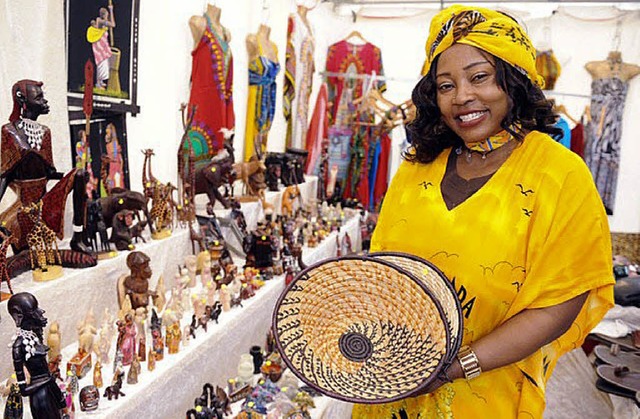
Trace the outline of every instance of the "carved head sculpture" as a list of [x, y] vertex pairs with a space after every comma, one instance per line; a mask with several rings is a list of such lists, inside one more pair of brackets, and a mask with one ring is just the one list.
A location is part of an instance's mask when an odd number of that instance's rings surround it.
[[26, 330], [35, 330], [44, 328], [47, 324], [47, 320], [44, 316], [45, 311], [39, 308], [37, 299], [31, 294], [26, 292], [22, 292], [13, 295], [9, 300], [7, 305], [7, 309], [14, 321], [17, 327]]
[[89, 385], [82, 388], [79, 395], [81, 411], [93, 411], [98, 409], [99, 402], [100, 396], [99, 391], [97, 387], [93, 385]]
[[32, 120], [36, 120], [38, 116], [49, 113], [49, 106], [42, 89], [42, 82], [25, 79], [17, 82], [13, 85], [12, 90], [13, 108], [12, 113], [9, 118], [10, 122], [14, 122], [22, 117], [27, 118]]
[[152, 275], [151, 269], [149, 265], [150, 259], [145, 253], [137, 251], [132, 251], [127, 257], [127, 265], [131, 272], [132, 277], [144, 279], [150, 279]]

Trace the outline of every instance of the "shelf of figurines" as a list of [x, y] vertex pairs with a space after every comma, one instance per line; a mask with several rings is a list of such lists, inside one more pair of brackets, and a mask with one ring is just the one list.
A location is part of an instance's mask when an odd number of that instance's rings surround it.
[[[74, 324], [76, 330], [64, 331], [62, 327], [50, 325], [42, 337], [43, 343], [51, 347], [49, 360], [57, 360], [48, 369], [61, 372], [58, 384], [73, 396], [76, 417], [137, 418], [142, 414], [146, 417], [182, 417], [192, 405], [192, 397], [202, 382], [226, 382], [226, 377], [234, 376], [241, 354], [269, 330], [273, 307], [285, 284], [285, 279], [293, 278], [292, 259], [290, 254], [285, 274], [270, 269], [229, 269], [234, 274], [223, 277], [210, 268], [212, 256], [210, 252], [200, 252], [197, 257], [187, 256], [187, 261], [174, 264], [178, 272], [158, 280], [152, 292], [149, 269], [154, 261], [143, 252], [127, 254], [127, 263], [132, 270], [127, 274], [121, 274], [116, 288], [113, 278], [93, 278], [110, 280], [110, 285], [100, 291], [103, 309], [97, 310], [94, 303], [84, 304], [85, 296], [69, 291], [61, 291], [68, 310], [54, 313], [41, 299], [38, 306], [46, 311], [50, 322]], [[300, 219], [289, 224], [297, 226], [297, 239], [305, 237], [305, 246], [295, 246], [300, 252], [298, 259], [305, 265], [360, 248], [360, 221], [357, 211], [340, 211], [324, 206], [323, 211], [333, 211], [334, 223], [328, 230], [304, 231], [311, 224]], [[159, 258], [175, 260], [184, 246], [189, 254], [192, 245], [165, 240]], [[78, 399], [84, 388], [84, 398], [100, 395], [99, 407], [92, 411], [81, 412]], [[235, 257], [228, 266], [243, 267], [245, 260]], [[29, 417], [29, 400], [24, 398], [25, 417]], [[3, 330], [13, 321], [3, 318]], [[259, 266], [260, 258], [256, 253], [253, 263]], [[262, 222], [256, 227], [265, 229], [269, 223]], [[97, 392], [88, 385], [100, 384]], [[76, 381], [73, 372], [84, 376]], [[267, 237], [258, 232], [258, 241]], [[147, 282], [140, 290], [138, 281]], [[15, 338], [8, 338], [2, 342], [14, 342]], [[204, 274], [195, 274], [199, 266]], [[225, 280], [227, 286], [215, 282]], [[117, 312], [109, 307], [121, 307]], [[101, 317], [100, 328], [96, 318]], [[12, 359], [8, 353], [3, 359]]]
[[[126, 259], [130, 251], [118, 251], [115, 257], [99, 260], [97, 266], [83, 269], [63, 268], [63, 275], [55, 280], [39, 282], [33, 280], [31, 271], [24, 272], [11, 280], [12, 288], [15, 293], [26, 291], [36, 295], [41, 304], [47, 307], [48, 312], [60, 320], [60, 330], [63, 337], [62, 345], [71, 344], [71, 338], [75, 333], [77, 319], [68, 313], [85, 313], [91, 308], [97, 313], [101, 313], [104, 309], [117, 307], [117, 301], [113, 291], [116, 279], [127, 271]], [[143, 241], [139, 240], [134, 241], [135, 250], [141, 251], [149, 256], [151, 269], [153, 273], [152, 286], [159, 278], [173, 275], [177, 266], [183, 264], [186, 256], [193, 253], [193, 249], [189, 229], [176, 224], [171, 236], [158, 240], [153, 240], [147, 228], [141, 234]], [[317, 177], [307, 176], [306, 181], [296, 186], [300, 199], [295, 201], [284, 198], [286, 191], [284, 187], [278, 192], [266, 191], [265, 202], [273, 208], [277, 208], [277, 214], [281, 211], [283, 201], [299, 207], [301, 202], [313, 202], [317, 188]], [[234, 210], [243, 214], [248, 230], [255, 229], [259, 220], [264, 218], [263, 205], [259, 200], [241, 202], [240, 208]], [[7, 300], [0, 302], [0, 342], [8, 342], [15, 333], [15, 327], [6, 313]], [[217, 202], [214, 213], [219, 220], [227, 219], [234, 209], [225, 209]], [[233, 237], [229, 228], [222, 227], [223, 233], [229, 237], [230, 244], [241, 250], [241, 243]], [[0, 379], [7, 377], [11, 371], [11, 363], [0, 363]], [[5, 345], [0, 345], [0, 359], [10, 359], [10, 349]], [[207, 196], [196, 196], [197, 214], [206, 214], [205, 206], [197, 204]], [[68, 238], [60, 243], [59, 248], [68, 248]], [[7, 284], [2, 282], [2, 291], [8, 291]], [[242, 188], [235, 188], [240, 192]]]
[[246, 352], [241, 354], [237, 367], [237, 375], [228, 379], [225, 383], [206, 383], [201, 386], [202, 390], [194, 399], [193, 406], [186, 413], [186, 419], [215, 419], [227, 417], [239, 419], [264, 419], [293, 418], [306, 419], [321, 418], [330, 404], [330, 400], [302, 382], [284, 365], [281, 358], [274, 348], [272, 335], [268, 333], [264, 347], [255, 344]]

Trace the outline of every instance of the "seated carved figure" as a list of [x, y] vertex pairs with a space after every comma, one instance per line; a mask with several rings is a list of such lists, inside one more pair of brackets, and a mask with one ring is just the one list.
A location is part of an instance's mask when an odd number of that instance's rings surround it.
[[[8, 123], [2, 126], [1, 133], [0, 184], [0, 200], [9, 186], [19, 197], [0, 217], [16, 239], [13, 246], [15, 254], [28, 248], [26, 238], [34, 224], [18, 209], [43, 199], [43, 221], [61, 240], [63, 232], [64, 210], [67, 196], [73, 189], [74, 223], [74, 232], [70, 245], [74, 252], [90, 253], [84, 242], [83, 232], [86, 197], [85, 189], [87, 177], [83, 170], [73, 169], [65, 175], [57, 171], [53, 162], [51, 132], [48, 127], [37, 122], [37, 117], [49, 113], [49, 105], [43, 94], [42, 83], [30, 80], [21, 80], [14, 84], [12, 90], [13, 110]], [[63, 266], [74, 267], [82, 267], [96, 264], [95, 259], [87, 255], [81, 256], [65, 251], [63, 255]], [[46, 186], [49, 180], [60, 180], [48, 193]]]

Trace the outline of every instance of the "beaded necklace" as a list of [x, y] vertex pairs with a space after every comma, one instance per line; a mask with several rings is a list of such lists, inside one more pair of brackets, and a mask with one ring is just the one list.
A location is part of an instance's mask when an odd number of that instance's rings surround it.
[[[467, 163], [471, 161], [472, 152], [476, 152], [480, 154], [482, 159], [485, 161], [487, 154], [501, 147], [509, 142], [514, 137], [504, 129], [502, 131], [482, 141], [464, 145], [467, 151], [466, 156]], [[455, 151], [457, 155], [463, 154], [462, 153], [463, 146], [459, 146]]]

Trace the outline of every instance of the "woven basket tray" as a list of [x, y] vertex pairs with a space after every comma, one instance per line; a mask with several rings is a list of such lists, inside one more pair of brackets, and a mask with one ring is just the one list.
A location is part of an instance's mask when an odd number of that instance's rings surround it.
[[[273, 326], [276, 343], [285, 362], [300, 379], [327, 396], [355, 403], [384, 403], [407, 397], [427, 386], [438, 374], [452, 356], [453, 346], [459, 339], [452, 340], [450, 320], [435, 294], [424, 278], [418, 278], [398, 264], [410, 265], [411, 259], [394, 254], [400, 264], [389, 263], [380, 256], [376, 258], [351, 256], [327, 260], [309, 267], [297, 275], [278, 300], [273, 316]], [[422, 270], [434, 268], [424, 262], [416, 259], [417, 272], [426, 277]], [[438, 272], [436, 277], [448, 283], [447, 279]]]
[[429, 262], [416, 256], [404, 253], [394, 252], [378, 252], [370, 254], [371, 257], [380, 258], [400, 267], [412, 274], [424, 284], [443, 307], [450, 333], [450, 349], [446, 363], [451, 364], [455, 358], [461, 345], [463, 334], [463, 316], [460, 302], [456, 292], [452, 284], [440, 270]]

